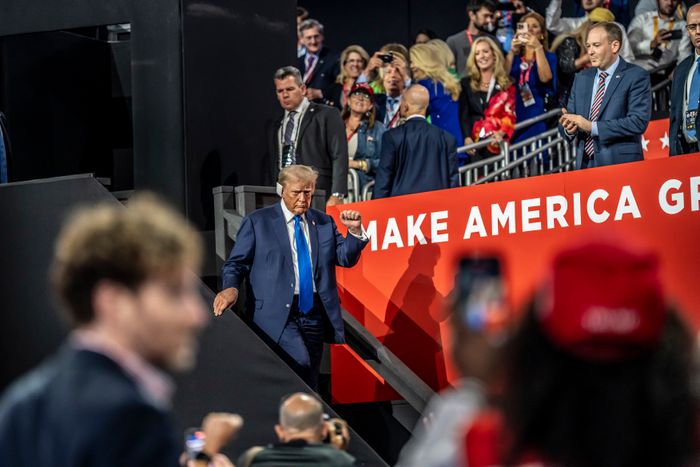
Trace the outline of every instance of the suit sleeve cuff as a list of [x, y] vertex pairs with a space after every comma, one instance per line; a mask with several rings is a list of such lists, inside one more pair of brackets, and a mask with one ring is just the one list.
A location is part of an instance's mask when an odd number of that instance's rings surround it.
[[366, 231], [363, 226], [361, 228], [362, 230], [360, 235], [355, 234], [349, 230], [348, 229], [348, 234], [352, 235], [354, 237], [363, 242], [368, 242], [369, 238]]
[[594, 121], [591, 126], [591, 136], [597, 137], [598, 135], [598, 128], [597, 123], [598, 122]]

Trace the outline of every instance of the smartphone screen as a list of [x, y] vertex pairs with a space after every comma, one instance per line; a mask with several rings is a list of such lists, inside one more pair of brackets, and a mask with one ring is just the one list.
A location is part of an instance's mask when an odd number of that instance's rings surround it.
[[459, 270], [457, 282], [458, 290], [458, 304], [460, 316], [463, 324], [472, 331], [483, 334], [487, 337], [499, 340], [505, 340], [510, 315], [506, 301], [506, 292], [499, 259], [495, 257], [484, 257], [482, 258], [466, 258], [461, 260]]
[[203, 450], [205, 444], [206, 434], [197, 427], [188, 428], [185, 432], [184, 440], [185, 442], [185, 450], [189, 459], [194, 460], [199, 453]]

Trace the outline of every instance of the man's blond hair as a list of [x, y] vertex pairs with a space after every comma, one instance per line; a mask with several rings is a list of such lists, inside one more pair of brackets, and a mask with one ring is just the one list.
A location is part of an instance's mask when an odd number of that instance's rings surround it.
[[316, 183], [318, 177], [318, 173], [314, 168], [304, 165], [291, 165], [279, 171], [278, 182], [283, 188], [287, 183], [295, 181]]

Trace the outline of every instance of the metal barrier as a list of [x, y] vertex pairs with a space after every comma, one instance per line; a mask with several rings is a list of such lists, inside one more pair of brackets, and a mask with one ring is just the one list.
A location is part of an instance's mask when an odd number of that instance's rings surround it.
[[[574, 143], [560, 136], [558, 129], [554, 128], [543, 133], [511, 145], [505, 141], [499, 141], [500, 153], [492, 157], [465, 165], [459, 169], [461, 182], [464, 186], [506, 179], [523, 177], [568, 170], [572, 164], [575, 157]], [[515, 129], [519, 130], [530, 126], [536, 123], [561, 115], [561, 109], [554, 110], [516, 124]], [[464, 153], [483, 148], [495, 142], [493, 137], [479, 142], [458, 148], [458, 153]]]
[[[669, 75], [676, 66], [676, 62], [674, 61], [653, 68], [648, 72], [652, 81], [652, 119], [664, 118], [668, 116], [668, 112], [670, 108], [670, 95], [672, 79]], [[654, 83], [654, 81], [661, 79], [658, 83]]]
[[354, 202], [364, 200], [360, 196], [360, 181], [359, 174], [356, 169], [348, 168], [348, 191], [347, 202], [351, 203]]

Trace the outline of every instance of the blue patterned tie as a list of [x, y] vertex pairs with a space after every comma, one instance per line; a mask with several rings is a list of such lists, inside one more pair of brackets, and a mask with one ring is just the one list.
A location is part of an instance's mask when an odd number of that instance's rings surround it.
[[297, 254], [297, 261], [299, 276], [299, 308], [301, 312], [306, 313], [313, 307], [313, 286], [312, 269], [309, 251], [305, 236], [301, 224], [301, 216], [297, 215], [294, 218], [294, 232]]
[[[699, 105], [700, 97], [700, 56], [696, 64], [696, 68], [692, 78], [690, 92], [688, 99], [687, 106], [687, 110], [694, 110], [698, 109]], [[688, 129], [687, 132], [688, 137], [696, 140], [697, 129], [695, 129], [693, 124], [693, 129]]]

